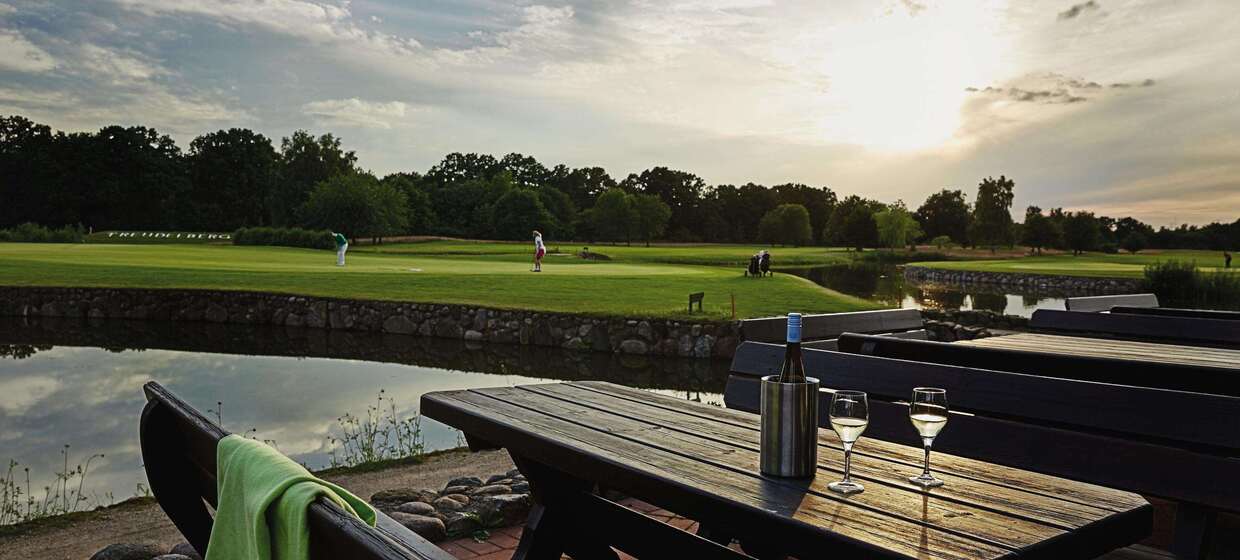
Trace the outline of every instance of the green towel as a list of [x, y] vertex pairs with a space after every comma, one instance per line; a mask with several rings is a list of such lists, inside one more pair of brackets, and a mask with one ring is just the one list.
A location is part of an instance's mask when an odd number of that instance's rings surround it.
[[316, 478], [303, 467], [266, 444], [235, 435], [229, 435], [221, 440], [217, 447], [218, 507], [208, 546], [207, 560], [305, 560], [309, 558], [308, 506], [319, 496], [324, 496], [370, 525], [375, 525], [376, 514], [369, 505], [341, 487]]

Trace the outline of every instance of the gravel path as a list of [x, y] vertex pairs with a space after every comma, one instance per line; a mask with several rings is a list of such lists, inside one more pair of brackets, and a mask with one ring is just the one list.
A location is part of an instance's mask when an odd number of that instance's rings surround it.
[[[165, 550], [184, 540], [156, 503], [129, 503], [93, 513], [87, 517], [62, 526], [36, 528], [25, 534], [0, 538], [0, 560], [40, 558], [50, 560], [85, 560], [107, 545], [117, 543], [152, 543]], [[435, 455], [425, 463], [365, 473], [326, 477], [331, 481], [339, 484], [365, 499], [379, 490], [410, 487], [439, 489], [450, 479], [461, 476], [483, 476], [506, 472], [514, 467], [506, 451], [490, 451], [475, 453], [461, 451]]]

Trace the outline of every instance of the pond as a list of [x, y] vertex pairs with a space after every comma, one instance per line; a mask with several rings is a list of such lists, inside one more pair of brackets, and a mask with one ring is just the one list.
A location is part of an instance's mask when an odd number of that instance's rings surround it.
[[[0, 323], [0, 461], [15, 460], [30, 468], [34, 489], [48, 483], [63, 466], [61, 451], [68, 444], [70, 468], [99, 453], [105, 456], [91, 461], [85, 492], [104, 503], [130, 497], [144, 481], [138, 441], [139, 416], [145, 401], [140, 387], [147, 381], [157, 381], [210, 417], [219, 418], [228, 430], [273, 442], [283, 452], [313, 469], [330, 465], [328, 437], [339, 433], [338, 418], [347, 413], [364, 416], [382, 389], [404, 419], [415, 416], [421, 394], [431, 391], [582, 379], [604, 380], [719, 405], [728, 367], [727, 361], [686, 360], [572, 352], [510, 345], [467, 344], [461, 341], [368, 333], [196, 323], [2, 319]], [[458, 431], [425, 418], [420, 426], [428, 451], [461, 445]]]
[[1028, 317], [1037, 309], [1065, 309], [1064, 301], [1066, 297], [1096, 294], [1036, 291], [1018, 292], [1012, 288], [979, 284], [965, 286], [919, 285], [904, 278], [902, 267], [869, 263], [853, 263], [818, 267], [779, 269], [779, 271], [800, 276], [828, 288], [895, 308], [958, 310], [986, 310], [1004, 314]]

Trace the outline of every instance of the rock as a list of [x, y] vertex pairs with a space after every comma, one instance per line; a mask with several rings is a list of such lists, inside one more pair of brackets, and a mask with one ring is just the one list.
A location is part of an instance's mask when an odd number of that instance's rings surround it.
[[447, 527], [443, 521], [435, 517], [398, 512], [391, 513], [392, 519], [414, 532], [432, 542], [436, 542], [444, 540], [447, 536]]
[[507, 475], [503, 474], [491, 475], [486, 481], [485, 484], [489, 485], [498, 483], [509, 478]]
[[481, 524], [477, 515], [461, 512], [451, 512], [445, 516], [444, 524], [449, 535], [458, 536], [462, 536], [470, 534], [481, 528]]
[[119, 543], [110, 545], [100, 550], [90, 557], [90, 560], [150, 560], [163, 553], [156, 545], [147, 544]]
[[443, 512], [446, 511], [456, 511], [461, 509], [466, 505], [450, 497], [442, 497], [435, 500], [432, 504], [436, 510]]
[[483, 334], [476, 330], [467, 330], [464, 334], [464, 338], [466, 341], [479, 342], [483, 341]]
[[524, 481], [515, 483], [511, 486], [511, 490], [515, 493], [523, 493], [528, 494], [530, 491], [530, 486], [528, 482], [522, 482]]
[[641, 321], [638, 325], [637, 330], [637, 334], [641, 337], [647, 340], [653, 340], [653, 334], [651, 326], [648, 321]]
[[483, 482], [479, 477], [460, 477], [450, 480], [445, 487], [462, 486], [471, 487], [482, 486]]
[[444, 497], [450, 498], [464, 505], [468, 505], [472, 499], [468, 495], [462, 494], [449, 494]]
[[511, 493], [511, 487], [504, 485], [495, 484], [475, 488], [467, 493], [471, 495], [482, 495], [505, 494]]
[[417, 326], [408, 318], [403, 315], [394, 315], [387, 318], [383, 323], [383, 330], [386, 332], [400, 334], [412, 334], [417, 330]]
[[165, 554], [153, 558], [150, 560], [193, 560], [189, 557], [184, 555], [178, 554]]
[[394, 511], [402, 513], [417, 515], [429, 515], [435, 512], [435, 509], [432, 505], [425, 502], [417, 501], [411, 501], [397, 506]]
[[630, 354], [644, 355], [648, 353], [647, 345], [643, 341], [635, 339], [630, 339], [622, 342], [619, 348], [620, 352]]
[[509, 526], [517, 524], [525, 520], [529, 513], [532, 503], [530, 496], [526, 494], [514, 494], [481, 495], [477, 501], [477, 505], [473, 508], [481, 518], [486, 520], [490, 524], [498, 526]]
[[694, 346], [693, 353], [694, 356], [700, 358], [709, 358], [713, 349], [714, 343], [714, 337], [710, 335], [702, 335], [697, 340]]
[[468, 491], [472, 486], [461, 485], [456, 486], [450, 486], [446, 487], [439, 495], [462, 494]]
[[196, 549], [195, 550], [191, 544], [184, 542], [174, 546], [171, 550], [169, 554], [174, 555], [179, 555], [184, 556], [193, 560], [202, 560], [201, 556]]
[[390, 507], [395, 507], [404, 503], [416, 501], [429, 503], [438, 497], [438, 493], [430, 490], [406, 488], [380, 491], [371, 496], [370, 502], [380, 509], [384, 509]]
[[505, 475], [510, 478], [523, 477], [519, 469], [514, 468], [506, 472]]

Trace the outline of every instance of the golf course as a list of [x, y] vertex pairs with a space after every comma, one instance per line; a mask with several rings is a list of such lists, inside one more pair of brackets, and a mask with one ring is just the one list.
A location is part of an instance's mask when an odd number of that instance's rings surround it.
[[[874, 309], [876, 304], [829, 290], [787, 273], [764, 278], [745, 278], [740, 264], [756, 249], [748, 246], [720, 246], [600, 247], [613, 260], [589, 260], [554, 250], [544, 260], [543, 273], [530, 272], [530, 251], [526, 244], [428, 242], [358, 247], [348, 253], [347, 267], [334, 267], [334, 252], [307, 249], [201, 244], [144, 245], [0, 243], [0, 286], [29, 286], [199, 289], [255, 291], [316, 296], [453, 304], [596, 315], [669, 318], [688, 317], [686, 306], [689, 293], [705, 292], [703, 313], [693, 313], [695, 318], [730, 318], [734, 295], [737, 318], [779, 314], [794, 310], [806, 312], [831, 312]], [[799, 264], [822, 264], [844, 260], [843, 252], [817, 248], [776, 250], [776, 258]]]

